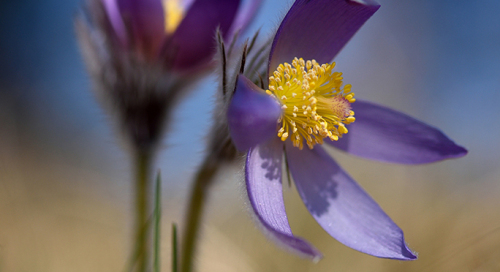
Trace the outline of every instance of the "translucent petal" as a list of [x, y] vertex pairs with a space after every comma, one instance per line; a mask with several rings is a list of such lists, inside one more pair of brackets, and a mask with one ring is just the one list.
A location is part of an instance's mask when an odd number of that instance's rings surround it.
[[274, 39], [271, 51], [269, 68], [269, 72], [275, 71], [278, 65], [285, 62], [290, 63], [294, 57], [303, 58], [308, 61], [314, 59], [321, 64], [330, 62], [358, 30], [378, 9], [380, 6], [373, 1], [366, 1], [363, 3], [347, 0], [297, 0], [290, 9], [283, 20]]
[[405, 260], [417, 259], [406, 246], [402, 230], [392, 221], [372, 198], [350, 177], [340, 167], [319, 145], [312, 150], [305, 148], [303, 150], [293, 147], [291, 143], [287, 143], [286, 150], [290, 170], [298, 191], [304, 203], [311, 214], [327, 233], [345, 245], [362, 252], [378, 257]]
[[355, 113], [356, 121], [348, 126], [349, 132], [337, 141], [324, 141], [334, 146], [351, 154], [370, 159], [388, 162], [406, 164], [417, 164], [428, 163], [453, 158], [461, 157], [467, 154], [467, 150], [462, 147], [457, 145], [439, 130], [404, 114], [385, 107], [368, 102], [358, 100], [351, 105]]
[[283, 200], [281, 178], [283, 144], [276, 138], [264, 144], [256, 146], [248, 152], [245, 171], [246, 184], [248, 195], [252, 209], [255, 212], [256, 218], [261, 225], [263, 230], [270, 239], [289, 250], [311, 258], [321, 258], [321, 253], [302, 239], [293, 236], [288, 221]]

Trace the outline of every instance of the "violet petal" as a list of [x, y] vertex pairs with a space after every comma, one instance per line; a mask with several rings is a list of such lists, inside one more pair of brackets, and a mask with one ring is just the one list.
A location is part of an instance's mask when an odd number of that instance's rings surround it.
[[380, 6], [371, 0], [370, 3], [364, 4], [348, 0], [296, 0], [284, 18], [278, 30], [274, 39], [271, 51], [269, 68], [269, 72], [273, 72], [279, 64], [286, 62], [291, 63], [294, 57], [303, 58], [306, 60], [310, 60], [314, 59], [321, 64], [330, 62], [365, 22], [377, 11]]
[[313, 150], [306, 148], [302, 150], [292, 146], [292, 142], [288, 141], [286, 147], [286, 153], [290, 170], [298, 191], [304, 203], [311, 214], [327, 233], [345, 245], [362, 252], [378, 257], [405, 260], [417, 259], [406, 246], [402, 230], [390, 219], [373, 199], [351, 178], [343, 171], [340, 167], [324, 150], [321, 146], [316, 145]]
[[216, 29], [219, 27], [221, 32], [226, 36], [236, 15], [240, 2], [239, 0], [195, 0], [191, 5], [185, 16], [172, 36], [167, 42], [167, 51], [173, 56], [167, 56], [167, 59], [173, 58], [172, 68], [183, 70], [192, 68], [210, 61], [213, 52], [215, 52], [215, 42], [214, 37]]
[[231, 137], [237, 149], [244, 152], [250, 148], [269, 139], [273, 136], [277, 138], [277, 121], [281, 114], [281, 109], [279, 103], [243, 75], [239, 75], [236, 86], [236, 89], [228, 108], [227, 118]]
[[288, 249], [311, 258], [321, 258], [321, 253], [302, 239], [293, 236], [292, 232], [289, 225], [283, 199], [281, 178], [283, 143], [277, 138], [271, 140], [264, 144], [259, 145], [249, 151], [247, 156], [245, 172], [246, 186], [251, 206], [266, 235], [274, 241]]
[[127, 35], [126, 28], [119, 10], [117, 0], [102, 0], [103, 5], [110, 24], [114, 32], [113, 34], [123, 47], [127, 46]]
[[462, 147], [457, 145], [439, 130], [404, 114], [388, 108], [368, 102], [358, 100], [352, 104], [352, 108], [355, 113], [356, 121], [348, 126], [349, 132], [337, 141], [324, 141], [342, 150], [354, 155], [380, 161], [404, 164], [418, 164], [427, 163], [464, 156], [468, 151]]
[[165, 22], [164, 11], [161, 0], [117, 0], [119, 9], [128, 31], [130, 31], [132, 36], [130, 38], [136, 50], [140, 51], [148, 58], [155, 58], [157, 55], [166, 35], [165, 28]]
[[179, 0], [179, 2], [180, 6], [184, 9], [182, 10], [188, 10], [188, 9], [191, 5], [194, 0]]
[[236, 16], [229, 32], [229, 37], [233, 36], [236, 32], [244, 30], [252, 20], [260, 7], [263, 0], [243, 0]]

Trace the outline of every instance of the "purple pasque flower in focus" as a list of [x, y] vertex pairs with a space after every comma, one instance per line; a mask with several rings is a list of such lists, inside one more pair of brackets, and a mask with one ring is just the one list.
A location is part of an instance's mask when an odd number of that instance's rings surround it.
[[321, 253], [306, 241], [293, 235], [287, 219], [282, 193], [282, 165], [284, 156], [300, 196], [310, 213], [326, 232], [342, 243], [356, 250], [378, 257], [405, 260], [417, 259], [406, 245], [402, 231], [367, 193], [327, 154], [322, 145], [324, 143], [361, 157], [388, 162], [406, 164], [422, 164], [463, 156], [468, 152], [453, 142], [439, 130], [401, 113], [376, 104], [355, 99], [349, 84], [343, 85], [341, 72], [333, 72], [334, 63], [328, 64], [354, 34], [379, 7], [374, 1], [324, 0], [297, 0], [284, 18], [274, 38], [268, 64], [269, 83], [261, 82], [261, 86], [268, 86], [265, 91], [240, 73], [237, 80], [235, 90], [227, 112], [228, 124], [233, 142], [240, 151], [247, 152], [245, 172], [246, 186], [251, 206], [264, 231], [275, 241], [291, 250], [312, 258], [321, 258]]
[[262, 0], [148, 0], [101, 0], [109, 22], [111, 35], [116, 43], [123, 49], [138, 53], [139, 57], [148, 61], [161, 61], [167, 68], [179, 71], [189, 71], [202, 67], [211, 61], [215, 43], [214, 38], [215, 31], [218, 27], [227, 40], [237, 31], [246, 27], [253, 17]]

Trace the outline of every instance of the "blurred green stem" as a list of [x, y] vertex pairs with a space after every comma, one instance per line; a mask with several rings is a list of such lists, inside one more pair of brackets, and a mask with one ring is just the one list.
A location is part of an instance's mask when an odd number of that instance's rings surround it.
[[160, 250], [161, 228], [161, 180], [160, 173], [158, 170], [156, 181], [155, 190], [154, 225], [154, 240], [153, 238], [154, 244], [154, 272], [160, 272]]
[[135, 196], [135, 229], [134, 233], [135, 237], [135, 245], [133, 267], [135, 267], [134, 271], [141, 272], [147, 271], [150, 258], [149, 254], [150, 254], [149, 223], [150, 201], [152, 192], [151, 188], [150, 171], [152, 159], [152, 154], [148, 151], [140, 150], [136, 152], [136, 173]]
[[201, 219], [204, 209], [207, 196], [210, 188], [213, 183], [213, 178], [218, 166], [210, 156], [205, 159], [205, 161], [199, 169], [196, 175], [193, 187], [191, 192], [190, 201], [188, 209], [188, 214], [185, 222], [182, 242], [181, 269], [182, 272], [191, 272], [193, 268], [194, 255], [196, 248], [197, 237], [199, 232]]
[[172, 265], [172, 272], [178, 272], [178, 251], [177, 232], [177, 226], [174, 222], [172, 225], [172, 261], [171, 259]]

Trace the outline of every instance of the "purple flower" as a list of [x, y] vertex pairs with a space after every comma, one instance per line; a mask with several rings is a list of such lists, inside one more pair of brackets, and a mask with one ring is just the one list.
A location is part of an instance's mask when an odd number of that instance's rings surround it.
[[125, 49], [131, 49], [138, 54], [140, 58], [150, 61], [159, 59], [163, 61], [166, 67], [179, 71], [191, 70], [207, 64], [211, 59], [214, 48], [214, 38], [215, 30], [219, 27], [225, 38], [229, 38], [237, 31], [245, 27], [251, 20], [262, 0], [249, 0], [245, 1], [237, 0], [101, 0], [108, 18], [111, 33], [115, 42]]
[[387, 162], [406, 164], [420, 164], [464, 156], [468, 152], [453, 142], [437, 129], [396, 111], [368, 102], [356, 100], [349, 84], [343, 85], [341, 73], [332, 71], [335, 64], [328, 64], [354, 34], [379, 7], [377, 3], [367, 0], [362, 3], [348, 0], [297, 0], [284, 18], [274, 38], [268, 64], [269, 83], [265, 92], [242, 74], [238, 77], [234, 94], [228, 108], [228, 123], [233, 144], [241, 151], [247, 151], [245, 174], [247, 190], [251, 206], [266, 233], [276, 241], [289, 249], [312, 258], [321, 258], [321, 253], [306, 241], [293, 235], [288, 222], [282, 195], [282, 166], [284, 157], [302, 199], [310, 213], [325, 231], [342, 243], [352, 248], [377, 257], [405, 260], [417, 259], [405, 244], [403, 232], [384, 212], [379, 206], [327, 153], [321, 145], [325, 143], [357, 156]]

